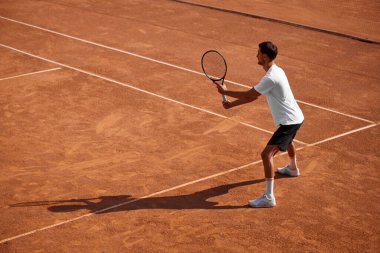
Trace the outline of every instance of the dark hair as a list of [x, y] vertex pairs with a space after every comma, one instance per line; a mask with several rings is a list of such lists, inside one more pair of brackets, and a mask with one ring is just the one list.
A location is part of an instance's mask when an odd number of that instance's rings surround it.
[[277, 46], [271, 42], [267, 41], [259, 44], [259, 47], [262, 54], [266, 54], [271, 60], [274, 60], [276, 58], [278, 51]]

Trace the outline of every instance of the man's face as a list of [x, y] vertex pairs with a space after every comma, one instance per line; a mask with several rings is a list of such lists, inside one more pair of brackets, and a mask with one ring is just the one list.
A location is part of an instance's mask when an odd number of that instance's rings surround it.
[[260, 65], [264, 65], [265, 61], [264, 60], [263, 54], [261, 52], [259, 48], [257, 54], [258, 64]]

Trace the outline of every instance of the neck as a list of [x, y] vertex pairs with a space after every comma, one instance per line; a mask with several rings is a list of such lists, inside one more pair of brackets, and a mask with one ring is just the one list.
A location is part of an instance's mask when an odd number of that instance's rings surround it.
[[275, 64], [272, 60], [271, 62], [265, 63], [263, 66], [264, 70], [267, 72], [273, 65], [274, 64]]

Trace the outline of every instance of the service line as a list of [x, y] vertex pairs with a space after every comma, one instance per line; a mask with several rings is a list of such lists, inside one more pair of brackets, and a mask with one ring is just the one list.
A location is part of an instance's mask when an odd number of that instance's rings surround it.
[[16, 78], [21, 77], [32, 75], [48, 72], [59, 70], [62, 68], [59, 67], [57, 68], [48, 69], [34, 72], [33, 72], [22, 74], [14, 76], [3, 78], [0, 79], [0, 81], [12, 79]]

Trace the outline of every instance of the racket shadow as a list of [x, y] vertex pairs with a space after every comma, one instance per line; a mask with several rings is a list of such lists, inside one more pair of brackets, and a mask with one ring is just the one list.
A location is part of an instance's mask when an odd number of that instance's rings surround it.
[[[12, 207], [48, 206], [47, 209], [52, 212], [74, 212], [80, 210], [87, 210], [91, 213], [95, 212], [98, 214], [114, 212], [140, 210], [145, 209], [170, 209], [174, 210], [195, 209], [234, 209], [247, 208], [249, 205], [219, 205], [219, 203], [214, 201], [209, 201], [208, 199], [226, 194], [232, 189], [236, 188], [265, 182], [265, 179], [257, 179], [218, 186], [189, 194], [173, 196], [152, 197], [144, 198], [134, 198], [130, 195], [106, 196], [101, 196], [96, 198], [60, 200], [46, 201], [26, 202], [9, 205]], [[111, 208], [109, 207], [120, 205], [119, 207]], [[276, 176], [276, 180], [283, 177]]]

